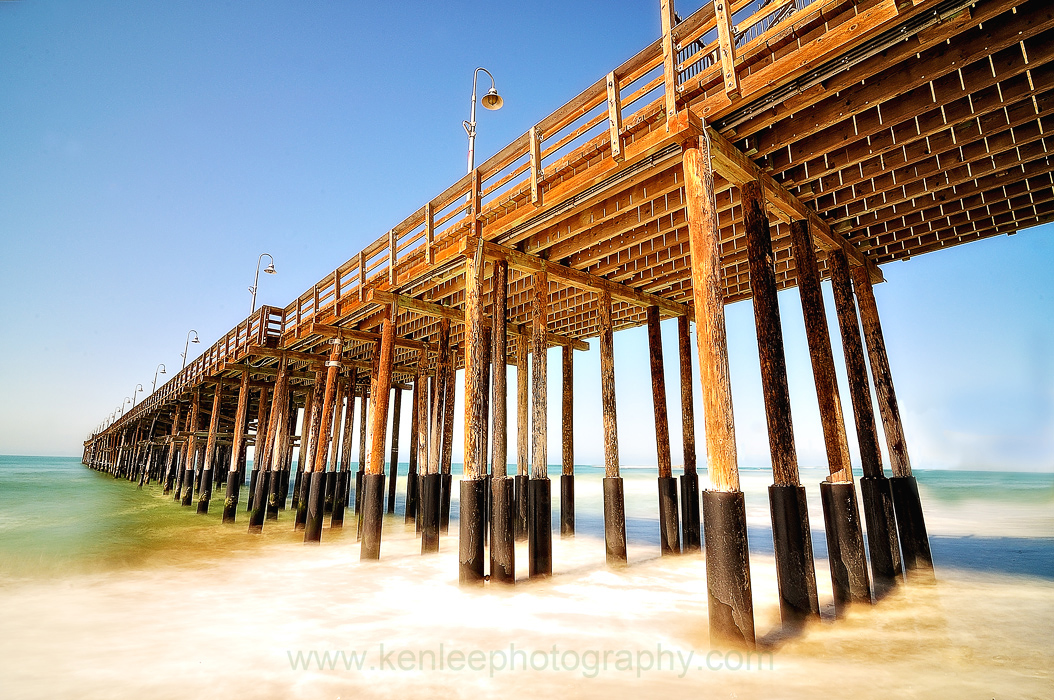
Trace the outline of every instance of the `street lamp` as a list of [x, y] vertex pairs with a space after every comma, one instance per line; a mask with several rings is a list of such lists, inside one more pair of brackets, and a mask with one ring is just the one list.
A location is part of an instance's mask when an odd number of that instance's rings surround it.
[[472, 172], [474, 168], [474, 145], [476, 130], [476, 100], [477, 96], [476, 85], [479, 71], [483, 71], [490, 77], [492, 85], [488, 92], [482, 97], [481, 102], [487, 110], [499, 110], [503, 104], [503, 100], [497, 92], [493, 75], [483, 67], [479, 67], [474, 70], [470, 120], [462, 122], [468, 137], [468, 173]]
[[158, 365], [157, 369], [155, 370], [155, 374], [154, 379], [152, 385], [152, 394], [156, 389], [156, 383], [158, 374], [166, 374], [166, 368], [163, 363]]
[[270, 261], [268, 266], [263, 270], [267, 274], [276, 274], [273, 257], [267, 253], [262, 253], [259, 257], [254, 280], [254, 284], [248, 288], [252, 295], [252, 303], [250, 315], [255, 312], [256, 298], [257, 293], [260, 269], [260, 265], [264, 256], [268, 257]]
[[141, 383], [139, 383], [133, 392], [132, 399], [131, 404], [132, 402], [132, 408], [133, 410], [136, 403], [136, 399], [137, 393], [144, 391], [143, 387]]
[[124, 406], [129, 403], [131, 403], [131, 399], [128, 397], [124, 397], [124, 400], [120, 406], [120, 413], [118, 417], [120, 418], [123, 414]]
[[[183, 361], [181, 370], [185, 368], [187, 360], [187, 356], [190, 342], [192, 342], [196, 344], [200, 342], [196, 330], [191, 329], [188, 333], [184, 353], [181, 354]], [[193, 339], [191, 339], [191, 334], [193, 334]]]

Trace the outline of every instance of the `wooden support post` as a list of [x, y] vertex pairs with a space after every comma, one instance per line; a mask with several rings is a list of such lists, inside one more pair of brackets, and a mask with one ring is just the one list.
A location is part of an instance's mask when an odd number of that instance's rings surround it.
[[425, 205], [424, 210], [425, 240], [425, 256], [426, 260], [429, 265], [434, 264], [435, 259], [434, 240], [434, 214], [432, 202], [428, 201]]
[[[249, 532], [261, 532], [268, 507], [269, 482], [271, 478], [270, 462], [281, 416], [287, 409], [288, 399], [288, 382], [289, 368], [284, 356], [280, 359], [266, 427], [266, 434], [262, 442], [260, 431], [263, 426], [258, 426], [254, 458], [254, 470], [259, 470], [251, 504], [249, 527]], [[267, 397], [261, 396], [261, 402]]]
[[624, 497], [624, 491], [619, 462], [613, 347], [613, 325], [610, 293], [605, 290], [601, 292], [598, 299], [600, 360], [605, 466], [605, 477], [603, 481], [603, 491], [606, 559], [609, 565], [620, 566], [627, 562]]
[[345, 387], [345, 394], [346, 398], [339, 463], [339, 467], [335, 478], [333, 508], [331, 519], [331, 529], [343, 527], [344, 514], [347, 507], [350, 483], [350, 470], [352, 446], [352, 440], [354, 432], [355, 399], [357, 390], [357, 369], [351, 368], [347, 376]]
[[883, 471], [860, 332], [848, 260], [842, 250], [828, 252], [832, 284], [844, 352], [864, 475], [860, 482], [861, 492], [868, 535], [868, 547], [871, 557], [872, 573], [875, 598], [883, 597], [895, 584], [902, 572], [890, 484]]
[[459, 581], [461, 585], [482, 584], [484, 579], [485, 478], [486, 474], [486, 441], [484, 437], [484, 425], [487, 420], [484, 401], [486, 367], [484, 362], [485, 324], [483, 302], [483, 281], [485, 262], [481, 254], [482, 238], [478, 238], [480, 243], [475, 255], [468, 258], [465, 265], [465, 369], [464, 376], [465, 386], [464, 473], [460, 485], [460, 499]]
[[[196, 436], [198, 428], [200, 403], [200, 388], [196, 388], [193, 393], [190, 421], [190, 435], [186, 444], [185, 451], [183, 487], [181, 505], [187, 507], [191, 506], [195, 480], [195, 466], [197, 459], [197, 440]], [[124, 436], [122, 434], [122, 445]]]
[[807, 220], [792, 221], [790, 228], [797, 278], [829, 465], [830, 478], [820, 484], [836, 611], [843, 613], [845, 606], [853, 602], [870, 601], [870, 588], [856, 493], [853, 483], [849, 452], [832, 351], [812, 238]]
[[672, 474], [672, 462], [669, 433], [664, 367], [659, 310], [657, 306], [649, 306], [646, 312], [656, 445], [657, 450], [660, 545], [660, 552], [663, 556], [680, 553], [679, 521], [677, 498], [677, 485]]
[[440, 529], [443, 534], [448, 534], [451, 502], [452, 480], [451, 471], [456, 388], [456, 367], [455, 348], [450, 348], [450, 360], [445, 369], [446, 375], [444, 385], [444, 406], [441, 463], [440, 486], [441, 493], [440, 512]]
[[491, 406], [493, 421], [491, 501], [490, 506], [490, 579], [497, 583], [515, 583], [514, 480], [507, 477], [507, 423], [508, 287], [508, 263], [500, 260], [495, 262], [492, 277], [492, 349], [491, 354], [493, 373]]
[[517, 379], [517, 472], [514, 482], [514, 497], [516, 502], [514, 513], [515, 536], [518, 541], [527, 539], [528, 523], [527, 495], [529, 488], [529, 374], [528, 358], [530, 337], [522, 335], [517, 338], [516, 353]]
[[379, 559], [380, 553], [384, 487], [384, 447], [388, 405], [387, 396], [392, 383], [395, 343], [395, 315], [391, 307], [386, 307], [384, 313], [376, 384], [377, 388], [371, 419], [371, 441], [368, 467], [364, 480], [362, 541], [360, 558], [364, 560]]
[[773, 253], [762, 185], [757, 179], [741, 185], [741, 198], [744, 214], [749, 268], [774, 484], [768, 488], [782, 620], [785, 627], [799, 627], [808, 617], [819, 619], [819, 613], [811, 539], [805, 490], [800, 484], [794, 439], [785, 356], [778, 303]]
[[176, 443], [172, 441], [177, 435], [182, 416], [182, 404], [177, 403], [173, 413], [172, 429], [167, 447], [167, 458], [164, 475], [162, 492], [165, 496], [171, 492], [175, 479], [175, 466], [178, 461], [177, 458], [178, 449]]
[[393, 392], [392, 402], [391, 439], [389, 463], [389, 473], [387, 514], [395, 514], [396, 491], [398, 472], [400, 426], [402, 407], [402, 388], [396, 387]]
[[701, 551], [701, 539], [698, 480], [695, 439], [694, 402], [692, 386], [692, 370], [690, 336], [690, 319], [686, 316], [678, 316], [678, 345], [683, 448], [683, 473], [680, 478], [681, 496], [681, 512], [683, 539], [683, 551], [687, 553]]
[[451, 361], [450, 338], [450, 320], [445, 318], [440, 320], [437, 346], [439, 350], [433, 386], [430, 434], [429, 453], [424, 475], [420, 480], [420, 493], [422, 553], [438, 552], [439, 548], [439, 539], [441, 531], [442, 485], [441, 463], [444, 429], [446, 381], [448, 376], [447, 367]]
[[268, 409], [270, 402], [270, 387], [264, 386], [261, 390], [258, 403], [255, 434], [253, 439], [254, 451], [253, 465], [250, 476], [247, 500], [247, 511], [252, 511], [259, 478], [261, 474], [260, 467], [268, 423]]
[[[330, 339], [331, 349], [326, 365], [324, 391], [320, 413], [320, 422], [316, 431], [316, 443], [313, 448], [313, 461], [311, 465], [310, 480], [302, 490], [301, 502], [306, 491], [307, 501], [304, 542], [320, 542], [324, 515], [325, 481], [328, 440], [334, 420], [339, 374], [341, 367], [342, 340], [338, 337]], [[316, 387], [316, 404], [319, 392]]]
[[870, 363], [871, 375], [874, 381], [893, 477], [890, 482], [905, 570], [932, 577], [932, 560], [927, 533], [916, 481], [913, 477], [876, 302], [870, 277], [863, 266], [851, 269]]
[[345, 377], [338, 374], [332, 412], [332, 416], [330, 433], [329, 456], [326, 468], [324, 482], [325, 489], [324, 498], [324, 513], [331, 514], [334, 506], [336, 481], [339, 467], [343, 407], [345, 394], [347, 390]]
[[727, 345], [723, 307], [724, 282], [720, 263], [719, 234], [710, 147], [705, 135], [686, 144], [683, 156], [692, 281], [697, 327], [697, 340], [703, 400], [709, 477], [712, 488], [703, 493], [703, 509], [711, 644], [715, 646], [733, 645], [754, 648], [755, 640], [749, 567], [745, 506], [739, 482], [728, 366]]
[[285, 495], [288, 491], [289, 464], [287, 460], [291, 459], [290, 447], [295, 426], [295, 411], [288, 387], [288, 377], [287, 377], [283, 400], [277, 415], [277, 428], [271, 452], [268, 456], [269, 464], [269, 476], [267, 489], [266, 520], [277, 520], [280, 510], [285, 504]]
[[547, 354], [548, 346], [546, 341], [549, 291], [548, 274], [544, 271], [534, 273], [532, 284], [533, 288], [532, 309], [532, 387], [533, 399], [531, 408], [532, 428], [532, 464], [528, 495], [528, 560], [530, 577], [546, 577], [552, 574], [551, 512], [551, 485], [547, 471]]
[[562, 449], [561, 498], [561, 516], [560, 521], [561, 537], [575, 537], [574, 447], [573, 411], [574, 407], [573, 382], [573, 348], [564, 345], [561, 349], [562, 365], [562, 415], [561, 427]]
[[[298, 470], [298, 485], [294, 486], [297, 496], [294, 529], [302, 529], [306, 528], [310, 503], [310, 494], [315, 462], [321, 454], [324, 468], [326, 449], [326, 438], [322, 431], [322, 419], [325, 406], [326, 372], [321, 369], [315, 372], [315, 381], [306, 401], [303, 419], [300, 456], [303, 463]], [[295, 409], [292, 414], [295, 423]]]
[[421, 447], [423, 443], [421, 409], [427, 410], [426, 403], [422, 401], [422, 396], [426, 395], [427, 376], [424, 371], [428, 352], [421, 348], [418, 352], [416, 372], [413, 384], [411, 402], [410, 437], [407, 480], [404, 513], [404, 523], [410, 523], [416, 520], [418, 497], [418, 473], [422, 463], [420, 459]]
[[216, 439], [218, 431], [222, 399], [222, 383], [217, 382], [214, 391], [209, 429], [202, 469], [201, 485], [198, 496], [197, 513], [202, 514], [207, 514], [213, 486], [213, 463], [216, 452]]
[[618, 78], [614, 72], [609, 72], [607, 79], [607, 101], [611, 158], [617, 162], [623, 161], [625, 157], [622, 139], [621, 99]]

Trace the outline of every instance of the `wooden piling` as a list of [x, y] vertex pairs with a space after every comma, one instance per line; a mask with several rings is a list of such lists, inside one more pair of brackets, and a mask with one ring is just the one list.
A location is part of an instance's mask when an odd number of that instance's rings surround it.
[[391, 436], [390, 442], [389, 475], [387, 509], [387, 514], [394, 514], [397, 488], [401, 416], [402, 410], [402, 388], [396, 387], [393, 392], [392, 405]]
[[866, 269], [861, 266], [851, 270], [875, 388], [893, 476], [891, 486], [900, 542], [903, 552], [904, 569], [932, 578], [932, 558], [917, 486], [912, 472], [876, 302], [871, 281]]
[[320, 542], [324, 515], [325, 473], [328, 450], [327, 442], [334, 419], [338, 381], [341, 364], [340, 360], [343, 343], [340, 336], [330, 339], [331, 349], [326, 365], [324, 390], [318, 428], [316, 432], [317, 442], [314, 448], [313, 461], [311, 465], [310, 482], [301, 494], [302, 500], [305, 490], [308, 495], [304, 542]]
[[493, 423], [490, 537], [490, 580], [496, 583], [514, 583], [515, 577], [514, 479], [507, 478], [507, 361], [508, 345], [507, 328], [508, 304], [508, 265], [505, 260], [495, 261], [492, 277], [492, 324], [491, 328], [493, 373], [491, 410]]
[[533, 277], [531, 350], [532, 354], [532, 399], [531, 410], [532, 432], [532, 458], [531, 477], [528, 487], [528, 542], [529, 574], [531, 578], [551, 576], [552, 570], [551, 519], [551, 489], [547, 468], [547, 325], [549, 290], [548, 274], [544, 271], [534, 273]]
[[691, 270], [705, 426], [710, 490], [704, 492], [703, 503], [711, 644], [718, 646], [733, 645], [753, 648], [755, 642], [744, 500], [740, 491], [731, 400], [723, 303], [724, 284], [720, 264], [719, 235], [709, 139], [705, 136], [687, 141], [683, 156]]
[[223, 386], [222, 382], [216, 382], [214, 391], [209, 430], [202, 468], [202, 483], [198, 498], [197, 513], [202, 514], [207, 514], [211, 497], [213, 485], [213, 462], [216, 452], [216, 444], [222, 401]]
[[248, 369], [243, 369], [239, 388], [238, 401], [234, 421], [234, 431], [222, 518], [223, 523], [231, 523], [235, 522], [241, 484], [244, 476], [243, 472], [245, 461], [247, 420], [250, 396], [250, 385]]
[[518, 541], [527, 540], [528, 516], [527, 499], [529, 475], [529, 371], [528, 362], [530, 337], [522, 334], [517, 340], [516, 351], [517, 385], [517, 472], [514, 482], [514, 524], [515, 536]]
[[562, 410], [561, 433], [562, 443], [561, 506], [560, 526], [562, 538], [575, 537], [575, 517], [573, 411], [574, 407], [573, 388], [573, 349], [566, 345], [561, 348], [562, 370]]
[[420, 349], [418, 355], [416, 366], [416, 372], [412, 388], [408, 467], [405, 503], [404, 508], [404, 523], [409, 523], [416, 520], [418, 494], [417, 481], [419, 466], [419, 452], [421, 444], [421, 417], [422, 397], [426, 392], [422, 392], [422, 381], [427, 382], [427, 378], [423, 371], [426, 360], [426, 350]]
[[254, 452], [253, 465], [250, 476], [247, 498], [247, 511], [252, 511], [256, 491], [256, 485], [258, 481], [260, 472], [259, 467], [260, 457], [266, 437], [268, 418], [268, 410], [270, 402], [270, 388], [266, 385], [261, 388], [258, 402], [255, 434], [253, 438]]
[[683, 448], [683, 473], [680, 478], [683, 549], [685, 553], [701, 551], [701, 528], [695, 434], [694, 411], [694, 400], [692, 386], [692, 372], [689, 319], [686, 315], [678, 317], [678, 345]]
[[339, 462], [339, 466], [335, 480], [333, 510], [331, 518], [331, 529], [343, 527], [344, 516], [347, 506], [350, 487], [350, 470], [352, 447], [352, 440], [355, 430], [355, 401], [357, 390], [357, 372], [355, 368], [351, 368], [348, 372], [345, 385], [345, 404]]
[[810, 618], [819, 619], [819, 613], [810, 529], [804, 488], [800, 484], [794, 440], [790, 401], [769, 223], [766, 215], [763, 189], [759, 180], [752, 180], [740, 186], [746, 231], [747, 249], [766, 416], [774, 483], [769, 489], [769, 497], [781, 615], [784, 627], [797, 627]]
[[376, 385], [378, 400], [374, 400], [371, 421], [371, 440], [367, 472], [364, 478], [362, 541], [360, 556], [362, 560], [380, 559], [380, 552], [384, 489], [384, 448], [388, 406], [387, 396], [391, 387], [395, 348], [395, 310], [389, 306], [384, 309]]
[[843, 251], [835, 250], [828, 254], [833, 289], [858, 437], [861, 459], [864, 475], [860, 482], [867, 532], [875, 597], [881, 597], [891, 589], [902, 572], [899, 554], [891, 489], [883, 471], [860, 332], [856, 306], [848, 261]]
[[190, 434], [185, 449], [183, 488], [181, 499], [181, 505], [187, 507], [191, 506], [195, 480], [195, 467], [197, 452], [197, 441], [196, 436], [199, 420], [200, 398], [200, 388], [196, 388], [193, 393], [189, 423]]
[[821, 486], [827, 542], [836, 610], [841, 614], [847, 605], [856, 602], [870, 601], [870, 579], [868, 573], [842, 409], [812, 236], [806, 220], [795, 220], [790, 225], [792, 248], [824, 437], [830, 476]]
[[620, 472], [618, 442], [613, 347], [613, 325], [610, 293], [604, 289], [598, 299], [601, 387], [605, 465], [605, 477], [603, 481], [603, 491], [606, 559], [609, 565], [622, 567], [627, 561], [624, 498], [624, 489]]
[[249, 532], [261, 532], [268, 508], [269, 488], [272, 477], [271, 466], [273, 451], [279, 427], [280, 419], [287, 408], [288, 400], [288, 382], [289, 368], [284, 355], [279, 361], [275, 385], [272, 395], [265, 436], [261, 451], [259, 433], [257, 437], [257, 447], [254, 461], [258, 461], [259, 473], [250, 511]]
[[673, 479], [666, 396], [659, 309], [654, 305], [648, 307], [646, 312], [656, 445], [657, 450], [660, 546], [660, 553], [665, 556], [680, 553], [679, 523], [676, 481]]

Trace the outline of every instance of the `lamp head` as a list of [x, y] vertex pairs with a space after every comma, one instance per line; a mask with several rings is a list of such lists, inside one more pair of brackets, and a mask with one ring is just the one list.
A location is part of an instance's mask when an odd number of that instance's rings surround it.
[[497, 110], [501, 108], [503, 104], [503, 100], [497, 92], [496, 88], [492, 86], [484, 96], [482, 97], [481, 102], [484, 107], [489, 110]]
[[272, 261], [263, 271], [267, 274], [276, 274], [276, 270]]

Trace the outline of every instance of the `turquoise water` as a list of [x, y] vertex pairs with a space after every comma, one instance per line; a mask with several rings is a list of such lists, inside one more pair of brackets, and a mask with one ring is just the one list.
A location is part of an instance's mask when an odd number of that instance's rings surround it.
[[[301, 536], [293, 531], [287, 517], [265, 528], [264, 538], [246, 535], [243, 509], [235, 526], [222, 526], [218, 506], [204, 517], [180, 506], [153, 484], [139, 491], [133, 483], [88, 469], [75, 458], [0, 456], [0, 577], [47, 576], [185, 562], [232, 552], [248, 552], [271, 543], [297, 543]], [[918, 470], [917, 474], [937, 559], [946, 549], [957, 566], [995, 569], [1007, 548], [996, 545], [1014, 540], [1020, 554], [1007, 569], [1054, 577], [1054, 519], [1043, 517], [1043, 512], [1054, 513], [1054, 474], [935, 471]], [[658, 545], [655, 467], [625, 467], [624, 472], [628, 534], [631, 540], [644, 545]], [[582, 465], [576, 467], [576, 505], [579, 534], [603, 537], [600, 482], [603, 467]], [[742, 485], [747, 498], [752, 549], [770, 551], [765, 490], [771, 478], [767, 469], [741, 468]], [[803, 467], [801, 477], [808, 493], [817, 550], [824, 546], [817, 485], [826, 475], [823, 469]], [[396, 511], [402, 513], [405, 478], [400, 478]], [[347, 533], [327, 530], [327, 539], [348, 537]], [[558, 488], [554, 488], [554, 517], [558, 512]], [[549, 468], [555, 482], [559, 465]], [[456, 488], [452, 516], [457, 517]], [[406, 464], [399, 469], [405, 477]]]

